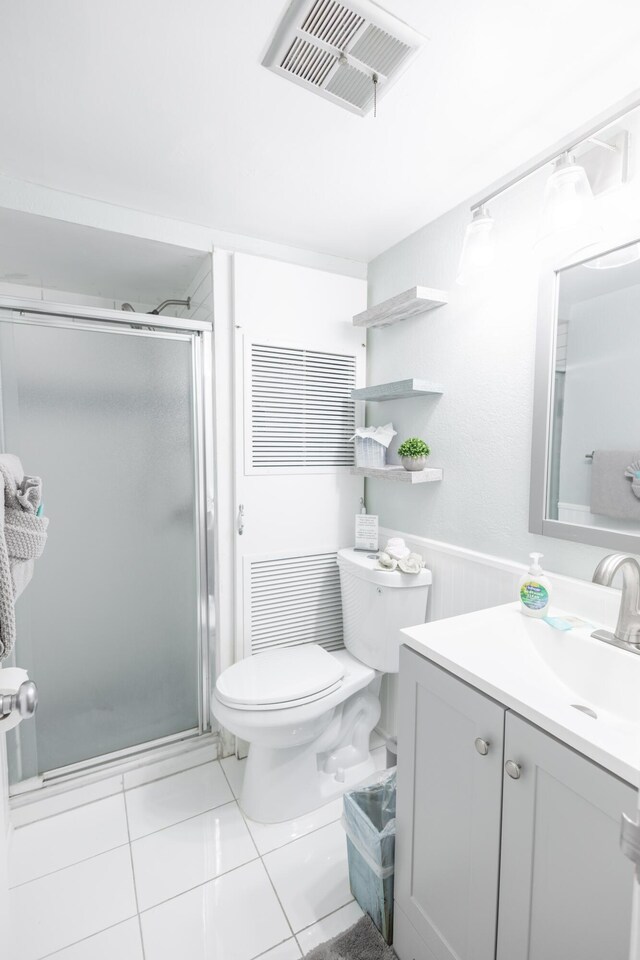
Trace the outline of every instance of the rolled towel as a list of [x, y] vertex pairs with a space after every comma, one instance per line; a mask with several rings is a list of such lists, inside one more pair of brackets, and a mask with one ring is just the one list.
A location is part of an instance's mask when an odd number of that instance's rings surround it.
[[410, 552], [403, 538], [390, 538], [387, 543], [384, 552], [398, 561], [409, 556]]
[[408, 557], [399, 560], [398, 567], [403, 573], [412, 574], [417, 574], [422, 570], [425, 565], [425, 562], [421, 555], [414, 553], [409, 553]]
[[392, 571], [396, 570], [398, 565], [398, 561], [385, 552], [381, 552], [378, 556], [378, 562], [381, 567], [386, 570]]

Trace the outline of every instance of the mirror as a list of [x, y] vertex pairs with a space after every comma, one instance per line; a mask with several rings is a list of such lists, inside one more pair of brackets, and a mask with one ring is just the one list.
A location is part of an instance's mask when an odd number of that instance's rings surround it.
[[640, 553], [640, 239], [615, 247], [597, 248], [590, 257], [562, 263], [542, 278], [540, 292], [533, 440], [530, 529], [534, 532]]

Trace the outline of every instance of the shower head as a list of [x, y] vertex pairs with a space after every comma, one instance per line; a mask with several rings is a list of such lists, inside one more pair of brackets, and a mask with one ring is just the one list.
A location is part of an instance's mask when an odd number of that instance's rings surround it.
[[[168, 299], [159, 304], [157, 307], [147, 312], [150, 315], [160, 315], [165, 308], [172, 305], [186, 306], [187, 310], [190, 310], [191, 301], [191, 297], [189, 297], [185, 300], [175, 299]], [[127, 312], [137, 312], [134, 306], [127, 302], [121, 303], [121, 310]]]
[[187, 309], [190, 309], [191, 299], [189, 296], [186, 300], [172, 299], [168, 299], [164, 301], [155, 308], [147, 312], [152, 315], [159, 315], [167, 306], [174, 305], [186, 306]]

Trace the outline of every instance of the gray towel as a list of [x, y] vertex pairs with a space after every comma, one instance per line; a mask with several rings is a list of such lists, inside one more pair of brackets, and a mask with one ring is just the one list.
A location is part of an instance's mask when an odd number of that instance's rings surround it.
[[639, 451], [619, 451], [595, 450], [593, 455], [591, 481], [591, 499], [590, 508], [592, 513], [599, 514], [612, 518], [640, 522], [640, 501], [634, 494], [631, 488], [631, 480], [625, 476], [625, 472], [630, 463], [640, 458]]
[[15, 601], [31, 579], [35, 560], [41, 556], [46, 542], [48, 519], [35, 515], [41, 500], [41, 481], [37, 478], [24, 477], [20, 460], [10, 455], [0, 455], [0, 662], [9, 655], [15, 642]]

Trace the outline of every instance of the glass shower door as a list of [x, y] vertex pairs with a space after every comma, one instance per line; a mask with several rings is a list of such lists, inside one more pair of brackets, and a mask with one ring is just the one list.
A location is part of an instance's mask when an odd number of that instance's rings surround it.
[[199, 335], [50, 319], [0, 321], [0, 438], [2, 449], [20, 456], [26, 473], [43, 477], [44, 512], [50, 519], [48, 543], [29, 587], [16, 604], [17, 624], [16, 663], [27, 669], [39, 687], [40, 705], [35, 721], [19, 725], [9, 746], [13, 783], [163, 739], [201, 730], [201, 581], [198, 506], [200, 496], [197, 409]]

